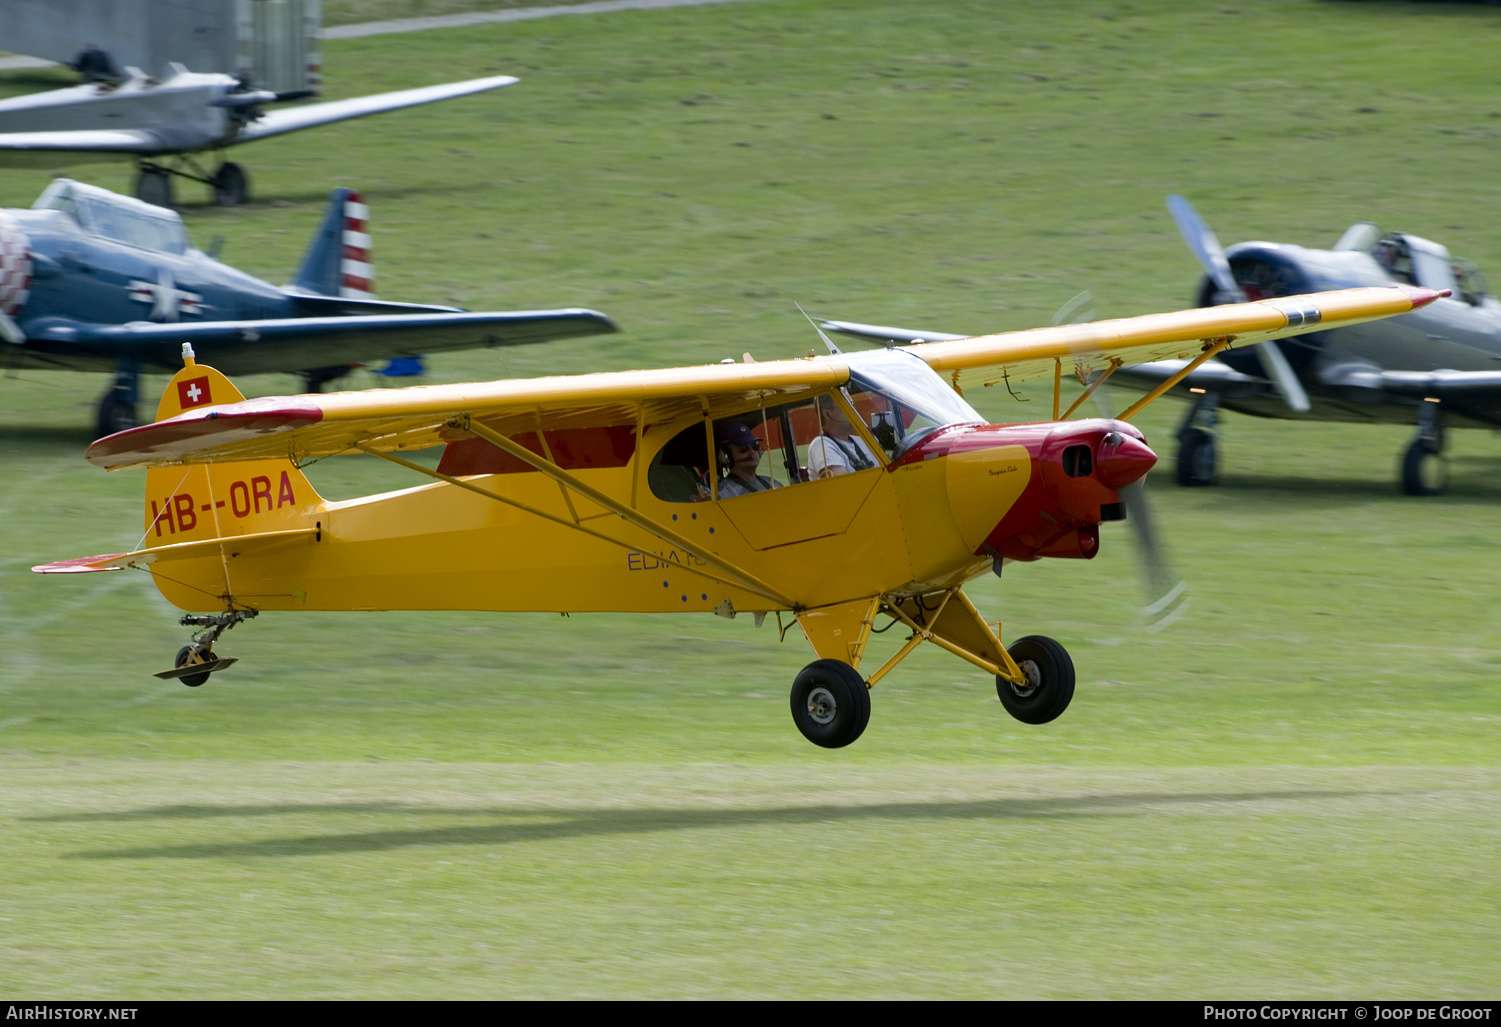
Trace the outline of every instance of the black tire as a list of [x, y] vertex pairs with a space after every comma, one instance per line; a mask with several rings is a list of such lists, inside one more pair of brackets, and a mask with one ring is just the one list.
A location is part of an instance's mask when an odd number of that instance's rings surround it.
[[1415, 496], [1430, 496], [1442, 493], [1446, 489], [1448, 472], [1447, 461], [1429, 442], [1420, 439], [1412, 443], [1404, 454], [1401, 467], [1401, 487], [1405, 494]]
[[97, 437], [101, 438], [137, 426], [139, 422], [135, 406], [122, 398], [121, 390], [112, 388], [101, 397], [97, 412], [96, 427]]
[[[179, 668], [187, 665], [191, 662], [213, 662], [217, 657], [210, 651], [201, 654], [201, 658], [194, 659], [195, 650], [193, 646], [184, 646], [178, 653], [174, 662], [174, 667]], [[207, 682], [210, 676], [210, 671], [199, 674], [185, 675], [177, 679], [186, 687], [198, 687]]]
[[146, 168], [141, 170], [136, 178], [135, 189], [136, 197], [146, 203], [161, 207], [172, 208], [174, 200], [171, 174], [161, 169]]
[[1212, 433], [1197, 429], [1188, 429], [1181, 434], [1176, 467], [1177, 479], [1180, 486], [1189, 487], [1206, 487], [1214, 484], [1217, 476], [1217, 458], [1215, 437]]
[[1061, 644], [1047, 636], [1027, 636], [1013, 643], [1007, 650], [1028, 679], [1028, 684], [1020, 687], [997, 675], [997, 690], [1001, 703], [1014, 718], [1028, 724], [1045, 724], [1059, 717], [1070, 704], [1075, 688], [1075, 670], [1070, 656]]
[[805, 667], [796, 678], [791, 693], [791, 711], [797, 727], [809, 741], [826, 748], [838, 748], [851, 744], [861, 736], [869, 721], [871, 707], [868, 687], [858, 671], [845, 662], [823, 658]]
[[228, 207], [238, 206], [244, 203], [248, 195], [248, 177], [242, 166], [232, 162], [227, 162], [220, 165], [213, 176], [212, 186], [216, 205]]

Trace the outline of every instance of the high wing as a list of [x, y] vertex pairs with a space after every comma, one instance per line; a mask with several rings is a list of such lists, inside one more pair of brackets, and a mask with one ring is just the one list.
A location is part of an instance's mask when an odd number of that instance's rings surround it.
[[130, 357], [146, 365], [171, 371], [180, 365], [181, 344], [189, 341], [203, 360], [227, 374], [291, 371], [465, 348], [518, 345], [618, 331], [616, 324], [601, 312], [580, 308], [533, 311], [394, 314], [179, 323], [135, 322], [123, 325], [84, 324], [56, 318], [28, 327], [28, 350], [33, 359], [55, 358], [59, 363], [75, 364], [83, 356], [108, 360]]
[[1228, 338], [1236, 348], [1307, 331], [1317, 324], [1324, 330], [1409, 312], [1447, 293], [1404, 286], [1353, 289], [1121, 319], [1064, 325], [1021, 332], [919, 344], [910, 349], [959, 390], [1053, 376], [1059, 368], [1082, 378], [1113, 363], [1116, 354], [1129, 352], [1131, 363], [1196, 357], [1204, 348], [1203, 342]]
[[[728, 364], [385, 390], [257, 399], [193, 411], [101, 439], [86, 451], [90, 463], [109, 468], [282, 458], [298, 461], [362, 448], [382, 452], [424, 448], [469, 437], [464, 425], [474, 423], [503, 436], [529, 431], [658, 423], [739, 402], [779, 403], [847, 383], [851, 364], [839, 355], [747, 364]], [[1305, 330], [1315, 320], [1340, 325], [1408, 312], [1440, 294], [1420, 289], [1359, 289], [1080, 325], [1072, 325], [915, 346], [911, 350], [958, 388], [1053, 374], [1063, 360], [1074, 366], [1101, 366], [1119, 352], [1162, 357], [1202, 352], [1208, 343], [1231, 337], [1249, 344]]]
[[502, 75], [315, 104], [267, 112], [245, 126], [235, 138], [225, 144], [231, 145], [283, 134], [311, 127], [398, 109], [426, 104], [512, 85], [519, 81], [516, 77]]

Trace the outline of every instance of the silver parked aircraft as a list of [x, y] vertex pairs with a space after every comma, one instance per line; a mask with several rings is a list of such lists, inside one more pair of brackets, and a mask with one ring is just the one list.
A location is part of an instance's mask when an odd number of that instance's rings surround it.
[[0, 101], [0, 166], [54, 168], [68, 155], [87, 160], [135, 160], [139, 169], [136, 185], [137, 198], [158, 206], [172, 205], [172, 175], [210, 184], [219, 205], [232, 206], [243, 202], [248, 194], [248, 176], [239, 164], [221, 161], [211, 174], [196, 166], [190, 155], [246, 143], [311, 127], [434, 102], [511, 85], [519, 80], [510, 76], [496, 76], [268, 111], [267, 104], [306, 97], [307, 91], [280, 93], [255, 88], [239, 78], [217, 73], [195, 73], [173, 63], [169, 77], [159, 81], [131, 67], [122, 83], [98, 82]]

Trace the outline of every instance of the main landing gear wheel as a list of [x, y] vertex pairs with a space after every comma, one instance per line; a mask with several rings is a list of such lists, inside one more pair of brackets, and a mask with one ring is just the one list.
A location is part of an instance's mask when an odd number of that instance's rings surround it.
[[1402, 489], [1405, 494], [1415, 496], [1431, 496], [1443, 492], [1447, 484], [1448, 470], [1446, 459], [1426, 440], [1420, 439], [1413, 442], [1405, 452], [1401, 466]]
[[137, 426], [139, 422], [135, 404], [128, 401], [123, 394], [123, 390], [112, 387], [101, 398], [97, 412], [96, 428], [98, 437], [104, 437]]
[[170, 173], [162, 168], [149, 167], [140, 169], [135, 184], [135, 196], [144, 202], [161, 207], [171, 207], [173, 203], [173, 187]]
[[1179, 485], [1186, 487], [1201, 487], [1213, 485], [1216, 479], [1217, 461], [1215, 435], [1199, 429], [1188, 429], [1181, 434], [1176, 470]]
[[791, 691], [791, 711], [797, 727], [809, 741], [826, 748], [839, 748], [850, 744], [859, 738], [868, 724], [871, 706], [868, 686], [858, 672], [848, 664], [834, 659], [821, 659], [805, 667], [796, 678]]
[[[185, 667], [217, 662], [219, 658], [210, 650], [200, 652], [196, 647], [189, 645], [180, 649], [174, 661], [174, 667], [180, 669]], [[187, 687], [198, 687], [207, 682], [211, 673], [206, 671], [201, 673], [182, 674], [178, 679]]]
[[1015, 684], [997, 675], [997, 690], [1000, 701], [1011, 715], [1024, 723], [1041, 724], [1054, 720], [1066, 710], [1073, 696], [1075, 687], [1075, 670], [1070, 656], [1061, 644], [1046, 636], [1035, 635], [1022, 638], [1011, 645], [1007, 651], [1026, 677], [1024, 685]]
[[242, 166], [231, 162], [227, 162], [220, 165], [215, 172], [211, 183], [216, 204], [220, 206], [237, 206], [244, 203], [248, 195], [248, 178]]

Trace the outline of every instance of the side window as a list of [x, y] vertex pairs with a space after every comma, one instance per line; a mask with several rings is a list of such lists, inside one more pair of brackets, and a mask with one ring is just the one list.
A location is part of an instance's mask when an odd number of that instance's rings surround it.
[[[713, 421], [714, 451], [709, 453], [704, 425], [700, 421], [685, 428], [665, 444], [648, 465], [648, 484], [654, 496], [667, 502], [694, 502], [710, 499], [712, 474], [721, 499], [800, 484], [841, 473], [878, 466], [882, 461], [869, 451], [863, 441], [849, 441], [849, 428], [841, 407], [839, 420], [827, 433], [821, 405], [836, 406], [829, 396], [722, 417]], [[853, 398], [863, 417], [879, 408], [892, 423], [912, 423], [913, 413], [899, 408], [894, 411], [886, 398], [874, 393], [857, 393]]]
[[648, 486], [655, 497], [668, 502], [698, 502], [709, 498], [707, 474], [713, 465], [708, 452], [703, 422], [696, 422], [677, 434], [657, 452], [648, 466], [647, 475]]

